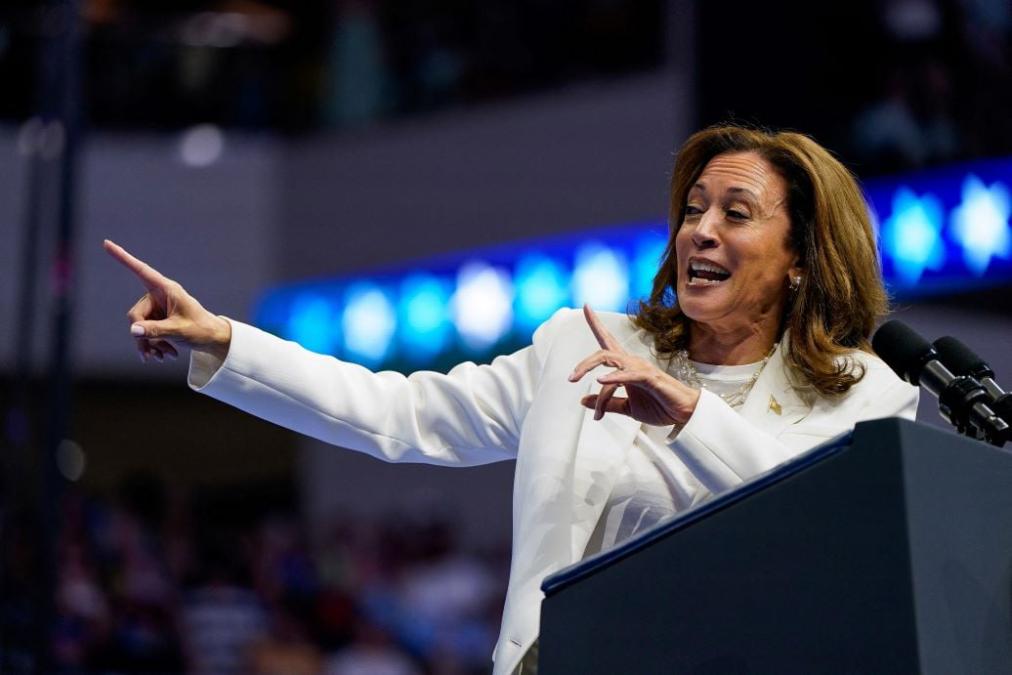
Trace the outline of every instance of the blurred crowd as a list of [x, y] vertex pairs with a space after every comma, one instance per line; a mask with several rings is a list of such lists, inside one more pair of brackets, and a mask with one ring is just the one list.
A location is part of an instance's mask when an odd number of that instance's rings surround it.
[[[1012, 154], [1012, 20], [1012, 4], [1005, 0], [862, 0], [827, 3], [756, 3], [749, 0], [724, 0], [719, 3], [696, 2], [699, 16], [697, 71], [698, 103], [702, 125], [729, 119], [803, 131], [834, 150], [861, 177], [890, 174], [956, 161]], [[728, 40], [728, 22], [756, 27]]]
[[[93, 126], [123, 128], [172, 128], [207, 122], [238, 128], [296, 131], [357, 126], [379, 119], [499, 98], [585, 77], [607, 76], [659, 65], [665, 49], [662, 0], [578, 0], [564, 3], [535, 0], [429, 0], [407, 3], [394, 0], [188, 0], [83, 0], [86, 115]], [[44, 0], [10, 0], [10, 6], [0, 8], [0, 81], [25, 85], [12, 88], [16, 100], [0, 101], [0, 116], [24, 117], [31, 102], [32, 68], [26, 67], [35, 56], [43, 30], [37, 9]]]
[[[500, 99], [589, 79], [607, 78], [659, 68], [687, 53], [672, 43], [674, 8], [692, 0], [484, 0], [427, 0], [409, 3], [391, 0], [80, 0], [84, 18], [84, 111], [93, 128], [177, 128], [206, 122], [233, 128], [290, 132], [356, 128], [381, 120]], [[1012, 5], [1006, 0], [864, 0], [848, 3], [774, 4], [727, 0], [720, 3], [696, 2], [696, 89], [700, 122], [707, 123], [733, 118], [805, 130], [836, 150], [863, 173], [885, 173], [963, 158], [1012, 154]], [[34, 67], [45, 25], [42, 0], [7, 0], [0, 12], [0, 118], [23, 120], [33, 109]], [[746, 65], [763, 76], [728, 84], [728, 77]], [[752, 28], [729, 38], [729, 23]]]
[[871, 94], [852, 119], [852, 155], [881, 172], [914, 168], [947, 161], [1012, 152], [1012, 50], [1012, 4], [1005, 0], [889, 0], [879, 3], [875, 31], [874, 69], [869, 74]]
[[483, 552], [468, 551], [455, 543], [451, 520], [438, 515], [400, 514], [379, 520], [340, 520], [315, 526], [313, 535], [292, 513], [272, 512], [245, 522], [242, 507], [230, 514], [200, 506], [183, 491], [147, 482], [137, 483], [115, 500], [94, 498], [75, 490], [65, 494], [58, 542], [53, 643], [56, 672], [69, 675], [134, 673], [388, 675], [487, 673], [501, 615], [508, 561], [507, 549]]

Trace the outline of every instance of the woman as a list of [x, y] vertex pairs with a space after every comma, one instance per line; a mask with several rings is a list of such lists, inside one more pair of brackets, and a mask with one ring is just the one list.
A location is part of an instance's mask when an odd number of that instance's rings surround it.
[[189, 382], [193, 388], [262, 417], [326, 441], [389, 460], [463, 466], [515, 458], [513, 559], [501, 633], [494, 655], [496, 675], [533, 670], [543, 578], [561, 568], [619, 542], [664, 518], [771, 468], [871, 417], [914, 416], [918, 394], [870, 353], [868, 338], [886, 303], [866, 208], [854, 179], [827, 151], [805, 136], [720, 126], [694, 134], [678, 153], [671, 186], [671, 237], [650, 297], [634, 316], [562, 310], [536, 331], [531, 346], [486, 365], [462, 364], [446, 373], [381, 374], [308, 351], [243, 324], [212, 315], [178, 285], [108, 241], [106, 250], [136, 273], [149, 290], [128, 314], [142, 357], [175, 355], [180, 344], [192, 348]]

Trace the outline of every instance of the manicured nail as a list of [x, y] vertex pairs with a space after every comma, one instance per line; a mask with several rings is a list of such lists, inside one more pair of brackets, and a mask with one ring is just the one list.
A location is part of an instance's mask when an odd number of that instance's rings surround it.
[[576, 372], [574, 372], [569, 375], [568, 379], [570, 382], [574, 382], [577, 380], [577, 376]]
[[138, 323], [131, 324], [130, 331], [131, 335], [137, 337], [141, 337], [145, 335], [145, 331], [143, 326]]

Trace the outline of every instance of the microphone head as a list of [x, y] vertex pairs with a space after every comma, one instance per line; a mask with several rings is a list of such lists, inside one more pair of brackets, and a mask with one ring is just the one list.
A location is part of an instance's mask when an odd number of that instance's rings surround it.
[[882, 325], [875, 334], [872, 340], [872, 348], [899, 377], [914, 385], [918, 385], [921, 372], [925, 364], [937, 356], [930, 343], [910, 327], [898, 320], [890, 320]]
[[994, 372], [984, 360], [958, 339], [950, 336], [945, 336], [932, 343], [935, 349], [944, 365], [956, 375], [967, 375], [979, 380], [986, 378], [994, 379]]

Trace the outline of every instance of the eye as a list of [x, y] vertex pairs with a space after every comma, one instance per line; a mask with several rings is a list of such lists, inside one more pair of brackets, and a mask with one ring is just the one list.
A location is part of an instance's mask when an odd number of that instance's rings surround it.
[[741, 221], [749, 219], [749, 215], [746, 213], [739, 210], [732, 209], [728, 209], [725, 213], [728, 218], [732, 220]]
[[691, 204], [687, 204], [684, 210], [684, 214], [686, 218], [697, 216], [701, 215], [703, 211], [701, 207]]

